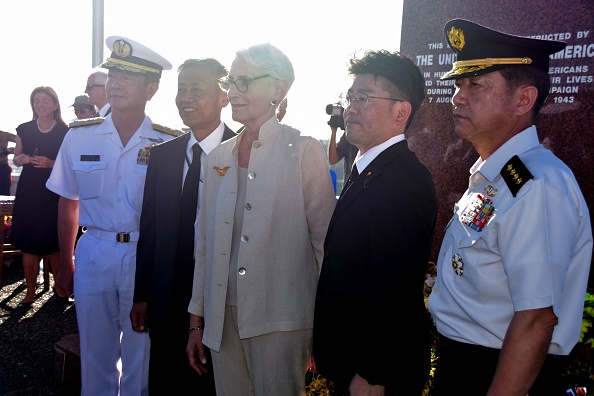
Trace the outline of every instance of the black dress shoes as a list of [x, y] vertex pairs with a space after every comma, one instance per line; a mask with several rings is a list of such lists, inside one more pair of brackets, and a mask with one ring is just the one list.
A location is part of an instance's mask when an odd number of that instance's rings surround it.
[[74, 302], [74, 296], [69, 296], [71, 297], [65, 296], [60, 296], [57, 292], [54, 286], [52, 289], [54, 294], [54, 298], [55, 298], [59, 301], [68, 304], [73, 304]]
[[31, 302], [21, 302], [17, 305], [17, 309], [23, 310], [27, 310], [30, 309], [33, 303], [33, 301], [29, 301]]

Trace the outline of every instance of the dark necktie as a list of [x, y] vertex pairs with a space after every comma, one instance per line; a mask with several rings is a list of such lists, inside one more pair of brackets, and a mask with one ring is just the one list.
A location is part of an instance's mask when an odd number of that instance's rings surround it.
[[194, 225], [196, 217], [198, 198], [200, 175], [201, 161], [200, 159], [202, 150], [199, 144], [195, 143], [192, 148], [193, 154], [192, 162], [189, 166], [183, 186], [181, 202], [180, 240], [179, 249], [179, 257], [185, 259], [189, 259], [193, 257], [194, 245]]

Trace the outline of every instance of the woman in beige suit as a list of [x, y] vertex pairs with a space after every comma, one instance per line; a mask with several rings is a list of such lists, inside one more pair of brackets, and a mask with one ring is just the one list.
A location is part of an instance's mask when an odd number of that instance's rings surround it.
[[204, 371], [205, 347], [211, 348], [217, 396], [305, 395], [304, 377], [310, 360], [315, 292], [322, 263], [324, 238], [335, 204], [333, 188], [323, 148], [319, 141], [277, 121], [276, 110], [295, 79], [291, 61], [277, 48], [267, 43], [237, 51], [228, 77], [219, 80], [221, 88], [227, 91], [232, 108], [232, 118], [245, 126], [237, 137], [224, 142], [210, 153], [203, 164], [202, 171], [204, 186], [197, 232], [193, 294], [189, 307], [191, 313], [189, 339], [187, 350], [191, 365], [199, 372]]

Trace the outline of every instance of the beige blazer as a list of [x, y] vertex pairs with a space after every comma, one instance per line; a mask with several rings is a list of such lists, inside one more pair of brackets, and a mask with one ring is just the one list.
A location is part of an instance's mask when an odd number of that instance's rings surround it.
[[[274, 116], [261, 127], [258, 140], [253, 143], [249, 164], [243, 227], [238, 256], [237, 286], [238, 329], [241, 338], [248, 338], [276, 331], [289, 331], [312, 328], [316, 289], [323, 258], [323, 243], [336, 200], [323, 147], [315, 138], [301, 135], [298, 130], [280, 124]], [[197, 231], [193, 293], [188, 312], [205, 318], [203, 344], [216, 351], [220, 351], [228, 283], [234, 214], [238, 192], [238, 148], [245, 131], [236, 137], [226, 141], [209, 153], [203, 164], [203, 191]]]

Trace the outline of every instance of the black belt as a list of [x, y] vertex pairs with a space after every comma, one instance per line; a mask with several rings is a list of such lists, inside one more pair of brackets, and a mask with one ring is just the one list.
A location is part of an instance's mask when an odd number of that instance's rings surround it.
[[104, 231], [93, 228], [88, 228], [85, 232], [97, 238], [105, 240], [109, 240], [113, 241], [114, 240], [119, 243], [125, 243], [134, 242], [138, 241], [139, 232], [116, 232]]

